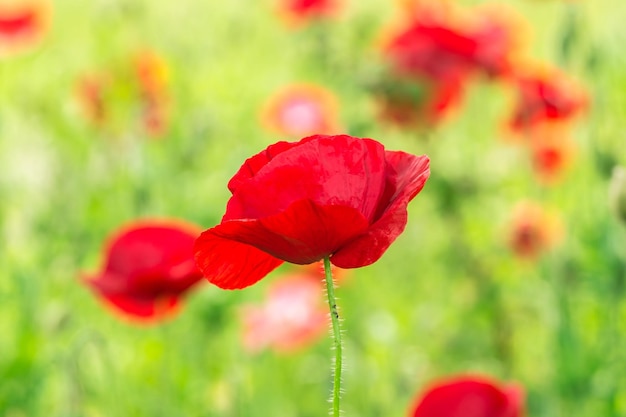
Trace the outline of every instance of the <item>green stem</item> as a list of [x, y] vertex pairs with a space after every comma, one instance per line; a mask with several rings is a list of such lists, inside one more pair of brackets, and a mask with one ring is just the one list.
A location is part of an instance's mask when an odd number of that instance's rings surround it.
[[333, 339], [335, 354], [335, 359], [333, 369], [334, 379], [333, 383], [332, 404], [332, 417], [340, 417], [340, 392], [341, 384], [342, 362], [342, 345], [340, 324], [338, 310], [334, 293], [334, 284], [332, 276], [330, 261], [328, 255], [324, 260], [325, 279], [326, 283], [329, 308], [332, 323]]

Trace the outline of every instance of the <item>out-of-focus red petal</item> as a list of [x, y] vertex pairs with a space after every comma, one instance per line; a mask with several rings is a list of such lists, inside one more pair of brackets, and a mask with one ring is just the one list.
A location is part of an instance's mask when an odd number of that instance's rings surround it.
[[[385, 178], [385, 152], [383, 146], [377, 142], [369, 139], [359, 139], [344, 135], [336, 136], [316, 136], [307, 138], [296, 147], [281, 153], [268, 162], [251, 178], [240, 184], [229, 202], [223, 220], [244, 219], [258, 219], [278, 214], [298, 200], [309, 199], [320, 205], [340, 205], [357, 209], [367, 220], [372, 220], [380, 195], [383, 191]], [[261, 194], [267, 198], [258, 198]]]
[[525, 394], [523, 387], [520, 384], [513, 383], [506, 386], [503, 390], [508, 400], [508, 410], [504, 413], [504, 417], [522, 417], [524, 412]]
[[138, 293], [134, 293], [130, 292], [125, 277], [113, 274], [104, 273], [102, 276], [93, 277], [85, 276], [84, 281], [105, 303], [109, 307], [116, 313], [128, 319], [144, 320], [145, 321], [156, 321], [170, 316], [177, 312], [179, 308], [179, 299], [177, 295], [143, 296]]
[[134, 222], [111, 237], [108, 245], [106, 271], [128, 277], [136, 277], [140, 275], [162, 275], [173, 279], [197, 272], [190, 260], [194, 242], [201, 229], [188, 223], [162, 220], [147, 220], [139, 222]]
[[430, 417], [435, 416], [458, 417], [513, 417], [510, 411], [510, 405], [507, 397], [504, 392], [488, 380], [481, 378], [464, 377], [434, 386], [421, 397], [411, 417]]
[[101, 295], [104, 301], [111, 307], [118, 310], [127, 318], [132, 318], [138, 320], [144, 320], [149, 322], [154, 321], [159, 321], [172, 316], [179, 311], [179, 301], [177, 297], [171, 296], [154, 299], [155, 298], [137, 298], [129, 297], [123, 294], [109, 294], [103, 293]]
[[369, 223], [357, 210], [342, 206], [321, 206], [309, 200], [301, 200], [291, 205], [285, 212], [260, 220], [238, 220], [228, 221], [204, 232], [196, 242], [196, 260], [204, 275], [213, 283], [223, 288], [243, 288], [256, 282], [281, 263], [278, 259], [297, 264], [309, 264], [329, 255], [365, 231]]
[[403, 152], [386, 151], [386, 157], [388, 164], [387, 184], [384, 195], [389, 197], [383, 201], [387, 204], [378, 208], [379, 217], [366, 232], [335, 253], [331, 258], [332, 263], [341, 268], [354, 268], [368, 265], [378, 260], [387, 249], [405, 228], [407, 220], [407, 205], [422, 189], [430, 174], [428, 157], [411, 155]]

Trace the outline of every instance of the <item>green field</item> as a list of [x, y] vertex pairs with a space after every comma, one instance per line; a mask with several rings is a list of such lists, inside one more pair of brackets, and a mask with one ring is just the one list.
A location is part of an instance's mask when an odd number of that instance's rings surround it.
[[[57, 0], [54, 4], [50, 27], [40, 43], [18, 54], [0, 57], [0, 417], [96, 417], [167, 416], [318, 417], [327, 415], [332, 381], [330, 336], [289, 354], [266, 350], [250, 354], [241, 345], [241, 305], [260, 303], [273, 279], [293, 268], [286, 264], [256, 285], [240, 291], [226, 291], [205, 283], [189, 294], [178, 317], [152, 326], [137, 326], [110, 314], [80, 279], [81, 273], [97, 271], [103, 261], [102, 242], [120, 225], [142, 217], [179, 218], [209, 229], [220, 221], [230, 194], [225, 185], [245, 159], [279, 140], [296, 140], [268, 131], [259, 120], [260, 109], [275, 92], [287, 84], [305, 82], [323, 85], [337, 95], [339, 122], [346, 134], [377, 139], [388, 148], [431, 157], [431, 178], [409, 207], [408, 227], [377, 263], [351, 272], [337, 290], [343, 320], [345, 361], [343, 407], [345, 417], [407, 416], [418, 392], [433, 378], [474, 372], [525, 386], [527, 417], [626, 417], [626, 227], [611, 210], [608, 193], [613, 167], [626, 164], [626, 30], [626, 3], [617, 0], [575, 1], [510, 0], [532, 29], [527, 55], [559, 67], [583, 84], [590, 97], [589, 109], [575, 123], [571, 136], [576, 148], [573, 161], [561, 181], [548, 185], [538, 182], [523, 147], [503, 137], [502, 129], [511, 93], [499, 83], [477, 78], [467, 92], [463, 103], [446, 122], [417, 132], [381, 123], [366, 80], [379, 57], [375, 46], [382, 31], [398, 13], [394, 3], [386, 0], [349, 1], [338, 19], [294, 30], [278, 20], [270, 1]], [[141, 111], [129, 80], [133, 56], [144, 49], [154, 51], [166, 62], [169, 123], [165, 133], [152, 138], [139, 123]], [[510, 219], [518, 201], [535, 200], [561, 219], [563, 236], [553, 247], [533, 260], [519, 259], [509, 247]], [[110, 118], [105, 127], [90, 122], [77, 96], [77, 84], [84, 75], [107, 70], [118, 80], [106, 99]], [[462, 1], [466, 7], [484, 2]]]

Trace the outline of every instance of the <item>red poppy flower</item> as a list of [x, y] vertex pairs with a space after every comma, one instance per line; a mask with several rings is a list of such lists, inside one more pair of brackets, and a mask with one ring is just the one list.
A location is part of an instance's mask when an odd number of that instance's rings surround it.
[[386, 151], [380, 143], [370, 139], [360, 139], [345, 135], [331, 136], [314, 135], [297, 142], [279, 142], [247, 160], [228, 184], [232, 195], [221, 223], [201, 234], [195, 245], [196, 261], [201, 270], [210, 282], [225, 289], [243, 288], [253, 284], [285, 261], [297, 264], [311, 264], [329, 255], [333, 264], [342, 268], [354, 268], [368, 265], [379, 259], [404, 228], [407, 220], [407, 205], [422, 189], [429, 175], [429, 159], [425, 156], [415, 156], [402, 152]]
[[319, 86], [308, 84], [296, 84], [283, 89], [268, 102], [263, 111], [262, 118], [263, 123], [271, 130], [283, 135], [294, 137], [301, 137], [316, 134], [332, 134], [339, 130], [337, 119], [337, 103], [334, 95], [329, 91]]
[[453, 12], [437, 3], [418, 2], [407, 7], [407, 21], [386, 32], [381, 52], [388, 64], [388, 73], [382, 76], [383, 81], [376, 84], [375, 92], [381, 105], [383, 118], [400, 125], [405, 126], [436, 123], [456, 104], [460, 102], [468, 79], [473, 70], [471, 63], [467, 56], [476, 48], [475, 42], [463, 33]]
[[336, 16], [340, 10], [341, 6], [341, 0], [279, 0], [279, 12], [288, 24], [296, 25], [300, 25], [313, 20], [327, 18]]
[[34, 44], [40, 40], [47, 28], [49, 17], [49, 5], [47, 1], [39, 0], [19, 0], [21, 1], [0, 2], [0, 55], [8, 54], [30, 46]]
[[560, 240], [562, 233], [562, 228], [558, 219], [551, 214], [545, 211], [542, 207], [535, 203], [527, 202], [523, 202], [518, 204], [513, 213], [510, 229], [510, 246], [514, 253], [521, 258], [530, 259], [534, 259], [554, 245]]
[[410, 417], [521, 417], [523, 413], [523, 390], [517, 385], [502, 385], [483, 377], [467, 376], [461, 376], [437, 382], [424, 391], [420, 396], [410, 412]]
[[524, 132], [542, 123], [565, 122], [570, 121], [580, 114], [587, 106], [587, 96], [580, 86], [564, 74], [553, 68], [538, 67], [522, 69], [516, 74], [515, 79], [518, 95], [514, 110], [509, 122], [510, 128], [515, 132]]
[[242, 311], [244, 347], [248, 350], [254, 352], [267, 348], [271, 348], [283, 352], [292, 351], [306, 346], [325, 334], [328, 328], [328, 312], [323, 302], [323, 289], [319, 277], [309, 274], [294, 274], [282, 277], [271, 284], [265, 303], [260, 306], [246, 306]]
[[119, 230], [110, 238], [106, 251], [106, 261], [102, 271], [86, 279], [87, 284], [110, 306], [116, 311], [129, 318], [144, 321], [156, 321], [169, 316], [176, 311], [181, 296], [202, 279], [202, 275], [195, 265], [193, 258], [193, 242], [201, 230], [195, 226], [174, 221], [158, 220], [147, 220], [132, 223]]
[[392, 31], [387, 31], [386, 38], [383, 47], [383, 53], [390, 63], [394, 71], [407, 76], [426, 77], [438, 80], [456, 80], [464, 78], [469, 72], [470, 68], [466, 56], [476, 48], [475, 43], [458, 28], [456, 23], [447, 13], [443, 13], [436, 5], [424, 3], [415, 8], [408, 21]]

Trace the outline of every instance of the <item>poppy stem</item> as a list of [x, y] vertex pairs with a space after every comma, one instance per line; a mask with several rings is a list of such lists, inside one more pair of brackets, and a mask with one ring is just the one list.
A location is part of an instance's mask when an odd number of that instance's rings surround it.
[[332, 417], [340, 417], [340, 395], [341, 391], [342, 355], [342, 345], [340, 324], [338, 310], [334, 293], [334, 284], [331, 269], [330, 259], [327, 255], [324, 259], [325, 280], [326, 284], [328, 301], [332, 325], [333, 338], [335, 354], [334, 365], [332, 369], [334, 377], [332, 399]]

